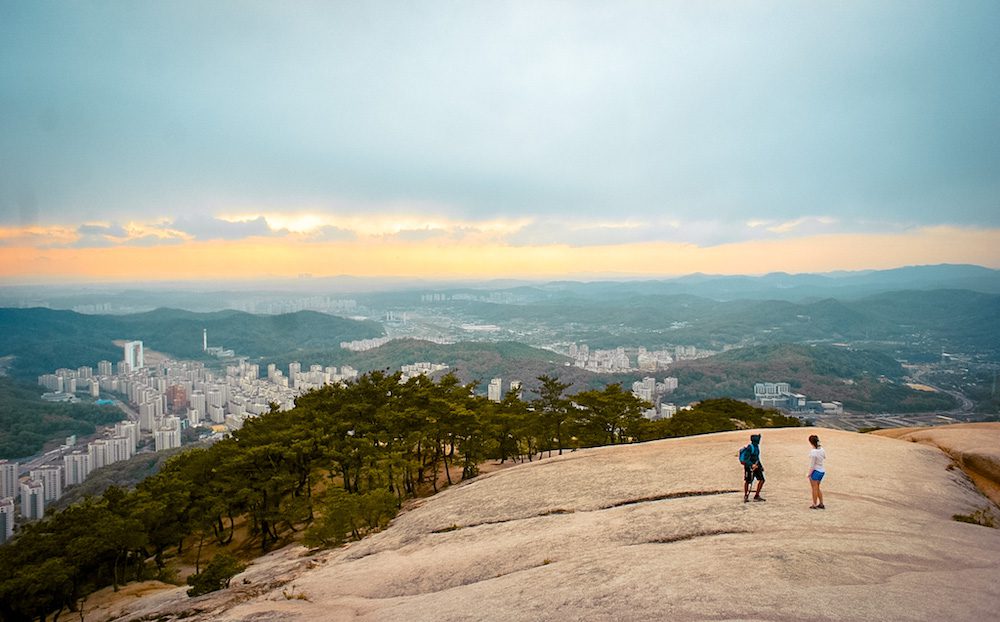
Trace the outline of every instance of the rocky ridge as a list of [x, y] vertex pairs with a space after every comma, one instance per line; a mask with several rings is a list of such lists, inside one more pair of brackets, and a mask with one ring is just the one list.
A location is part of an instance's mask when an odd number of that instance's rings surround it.
[[[356, 620], [745, 620], [991, 620], [1000, 608], [1000, 530], [956, 521], [952, 517], [991, 507], [952, 458], [935, 447], [878, 436], [817, 429], [760, 430], [767, 480], [764, 503], [743, 503], [737, 451], [751, 432], [743, 431], [579, 451], [502, 470], [446, 490], [400, 515], [386, 531], [336, 550], [311, 554], [301, 547], [288, 547], [258, 560], [226, 590], [192, 599], [179, 587], [122, 602], [103, 616], [123, 620], [301, 621]], [[819, 433], [829, 454], [825, 510], [810, 510], [806, 474], [809, 433]], [[1000, 427], [983, 427], [974, 434], [977, 441], [1000, 448]]]

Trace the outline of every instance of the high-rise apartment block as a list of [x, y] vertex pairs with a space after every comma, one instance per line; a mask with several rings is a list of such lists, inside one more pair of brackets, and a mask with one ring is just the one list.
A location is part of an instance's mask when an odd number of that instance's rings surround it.
[[173, 416], [164, 417], [160, 425], [154, 433], [155, 451], [160, 451], [181, 447], [181, 423], [180, 418]]
[[15, 519], [15, 510], [14, 499], [11, 497], [2, 497], [0, 500], [0, 545], [4, 544], [12, 538]]
[[43, 483], [35, 480], [31, 480], [20, 485], [21, 496], [21, 513], [24, 518], [28, 520], [36, 520], [40, 519], [44, 516], [45, 506], [45, 492]]
[[502, 378], [493, 378], [490, 382], [487, 389], [487, 396], [490, 401], [496, 402], [500, 402], [502, 398]]
[[103, 376], [109, 376], [113, 375], [113, 366], [111, 362], [106, 360], [103, 360], [98, 363], [98, 375]]
[[91, 471], [101, 468], [113, 462], [111, 459], [112, 455], [107, 439], [99, 439], [92, 442], [88, 445], [89, 461]]
[[167, 412], [174, 414], [182, 413], [187, 409], [188, 405], [187, 392], [184, 386], [180, 385], [171, 385], [166, 389], [167, 408]]
[[30, 476], [33, 481], [38, 481], [42, 483], [44, 488], [44, 498], [46, 502], [58, 500], [62, 495], [62, 468], [59, 466], [51, 466], [30, 470]]
[[90, 473], [90, 458], [89, 454], [82, 451], [70, 453], [63, 456], [64, 464], [65, 486], [80, 485]]
[[19, 492], [18, 479], [19, 481], [19, 463], [9, 461], [5, 459], [0, 461], [0, 498], [5, 497], [15, 497]]
[[125, 343], [123, 347], [126, 372], [132, 372], [144, 367], [143, 341], [131, 341]]
[[522, 383], [518, 380], [514, 380], [509, 383], [509, 392], [517, 395], [517, 399], [522, 399]]
[[63, 377], [52, 374], [44, 374], [38, 378], [38, 384], [51, 392], [63, 392], [65, 379]]
[[189, 398], [189, 407], [204, 412], [207, 405], [206, 396], [204, 392], [200, 390], [193, 390]]
[[126, 437], [130, 439], [131, 451], [134, 455], [135, 450], [138, 446], [140, 435], [139, 425], [137, 422], [129, 421], [121, 421], [115, 425], [114, 437]]
[[139, 422], [140, 430], [146, 432], [153, 431], [157, 417], [157, 410], [156, 403], [152, 402], [146, 402], [139, 405]]
[[108, 439], [109, 455], [110, 463], [127, 460], [131, 458], [134, 454], [134, 446], [131, 436], [115, 436]]

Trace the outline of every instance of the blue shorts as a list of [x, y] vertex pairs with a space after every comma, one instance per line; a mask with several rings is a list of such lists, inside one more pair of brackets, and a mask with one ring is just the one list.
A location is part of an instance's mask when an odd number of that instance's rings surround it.
[[814, 481], [821, 482], [826, 472], [823, 471], [813, 470], [810, 474], [809, 478]]

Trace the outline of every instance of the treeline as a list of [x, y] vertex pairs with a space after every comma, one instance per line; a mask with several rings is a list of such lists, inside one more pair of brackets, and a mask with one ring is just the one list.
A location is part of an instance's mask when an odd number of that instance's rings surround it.
[[44, 402], [40, 397], [42, 389], [34, 386], [19, 383], [10, 378], [0, 377], [0, 458], [19, 458], [32, 455], [40, 451], [48, 440], [74, 435], [84, 436], [95, 433], [97, 425], [109, 425], [121, 420], [123, 414], [116, 408], [84, 403], [73, 404]]
[[443, 485], [476, 476], [480, 464], [488, 460], [530, 461], [578, 447], [632, 442], [745, 427], [798, 425], [798, 420], [729, 400], [710, 400], [671, 419], [651, 422], [640, 415], [646, 405], [616, 384], [566, 397], [567, 384], [549, 376], [539, 376], [535, 399], [527, 403], [513, 393], [500, 403], [489, 402], [450, 374], [436, 382], [421, 376], [402, 383], [399, 376], [374, 371], [345, 386], [329, 386], [300, 396], [293, 410], [272, 412], [247, 421], [243, 428], [208, 448], [189, 450], [168, 461], [162, 470], [130, 491], [115, 487], [25, 527], [0, 553], [0, 617], [10, 621], [40, 619], [58, 610], [78, 611], [82, 599], [91, 591], [165, 573], [167, 552], [195, 548], [197, 573], [189, 579], [194, 594], [206, 591], [205, 584], [224, 585], [228, 579], [219, 567], [237, 567], [221, 560], [203, 567], [200, 551], [207, 543], [220, 548], [232, 543], [238, 520], [243, 520], [262, 551], [301, 534], [308, 545], [332, 545], [385, 526], [405, 499], [438, 490]]

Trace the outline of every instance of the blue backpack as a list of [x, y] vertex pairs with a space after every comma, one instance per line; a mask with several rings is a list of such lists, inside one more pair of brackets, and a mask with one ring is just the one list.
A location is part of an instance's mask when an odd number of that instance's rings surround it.
[[739, 452], [739, 460], [742, 465], [752, 465], [758, 461], [759, 454], [755, 446], [751, 443], [744, 447]]

